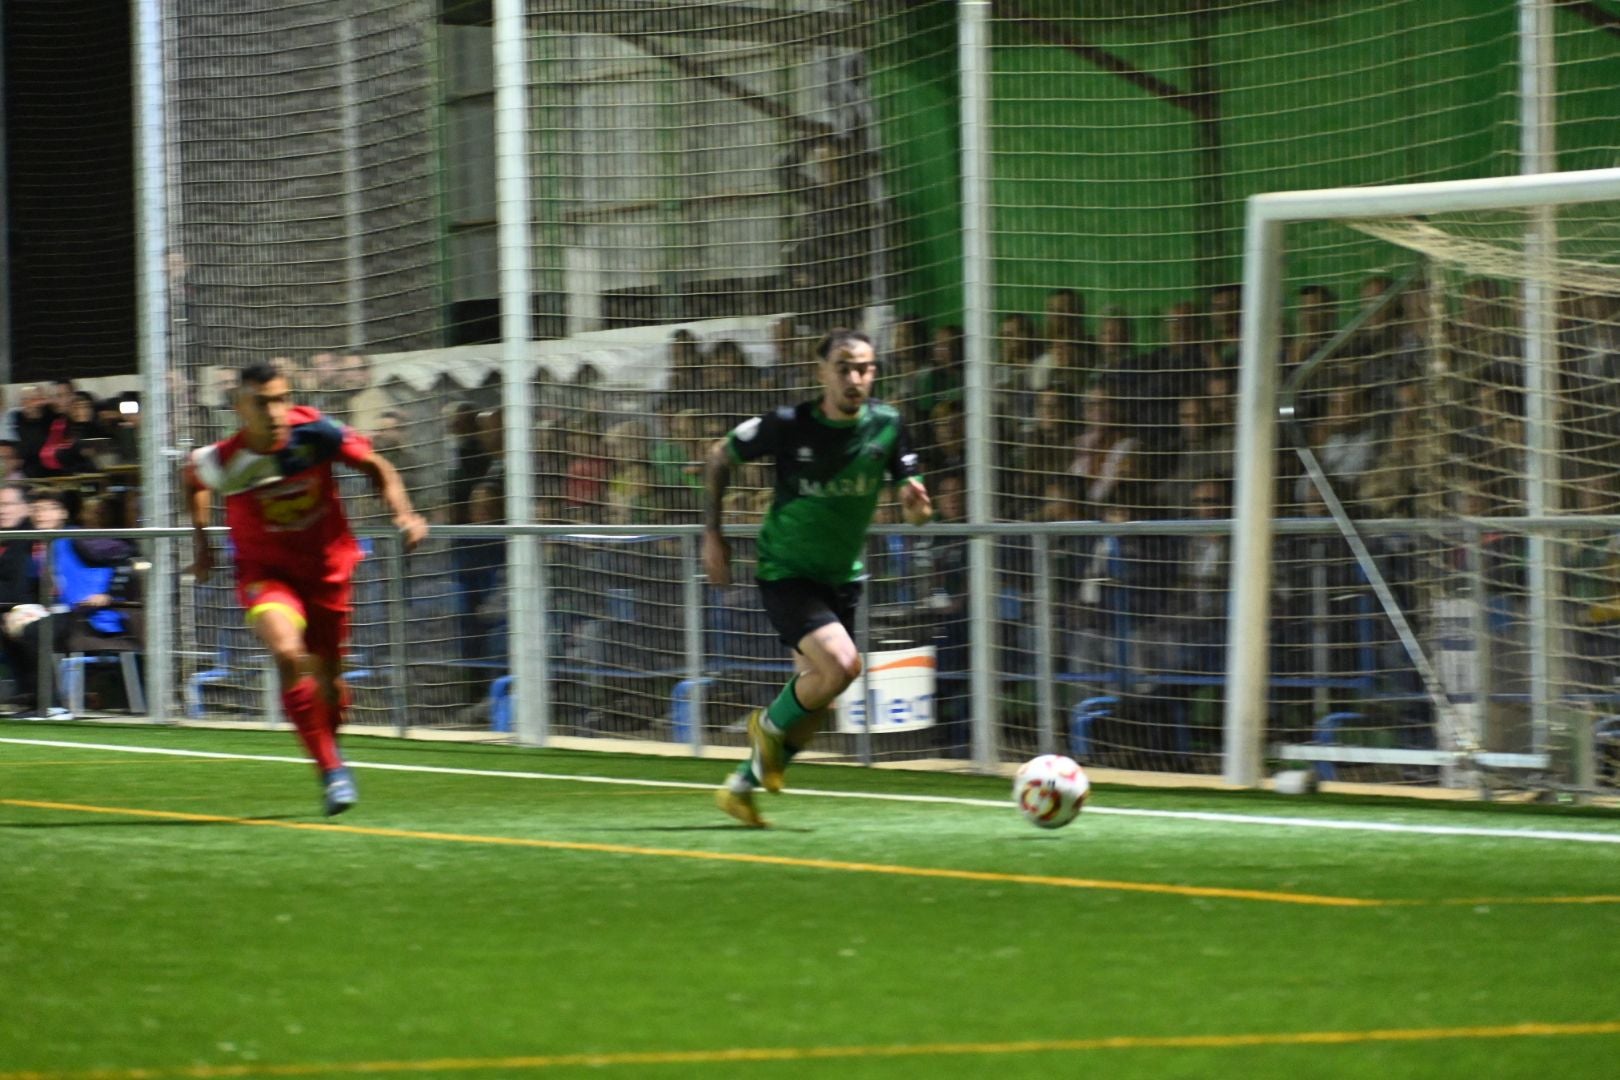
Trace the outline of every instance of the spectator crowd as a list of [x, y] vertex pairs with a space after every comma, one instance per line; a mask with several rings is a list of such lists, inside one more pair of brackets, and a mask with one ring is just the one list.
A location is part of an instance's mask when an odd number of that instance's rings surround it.
[[[1076, 289], [1051, 290], [1038, 312], [1000, 315], [989, 359], [992, 513], [999, 522], [1214, 520], [1231, 515], [1241, 292], [1223, 286], [1165, 307], [1152, 334], [1116, 307], [1092, 316]], [[1361, 282], [1354, 299], [1367, 316], [1330, 354], [1318, 355], [1343, 327], [1341, 298], [1326, 284], [1299, 287], [1277, 364], [1295, 394], [1295, 425], [1278, 449], [1278, 514], [1320, 516], [1323, 501], [1299, 465], [1293, 439], [1308, 445], [1352, 516], [1421, 519], [1524, 511], [1526, 394], [1517, 299], [1492, 279], [1467, 281], [1453, 298], [1377, 275]], [[815, 393], [813, 344], [822, 329], [780, 318], [761, 348], [674, 331], [656, 389], [613, 387], [588, 363], [561, 380], [541, 370], [534, 381], [533, 458], [536, 521], [563, 524], [676, 524], [700, 520], [704, 447], [744, 418]], [[1065, 538], [1054, 546], [1053, 580], [1065, 665], [1210, 675], [1221, 663], [1229, 550], [1224, 529], [1203, 533]], [[273, 359], [301, 399], [365, 432], [400, 471], [415, 501], [436, 523], [497, 526], [505, 519], [506, 462], [498, 386], [457, 387], [430, 400], [379, 381], [366, 355], [333, 351]], [[112, 519], [111, 502], [135, 485], [107, 480], [134, 466], [139, 403], [97, 399], [66, 382], [21, 389], [0, 427], [0, 463], [14, 499], [10, 528], [56, 492], [69, 523]], [[1620, 312], [1614, 297], [1561, 297], [1554, 402], [1563, 442], [1555, 497], [1570, 512], [1612, 511], [1620, 469]], [[964, 331], [905, 316], [882, 330], [878, 396], [901, 408], [943, 520], [964, 520], [968, 501]], [[672, 550], [561, 544], [553, 586], [561, 655], [609, 655], [638, 645], [602, 632], [615, 618], [642, 625], [648, 655], [681, 648], [648, 635], [678, 625], [680, 600]], [[892, 538], [872, 558], [874, 618], [940, 648], [942, 712], [949, 725], [965, 715], [958, 693], [967, 655], [965, 551], [960, 540]], [[1365, 585], [1340, 542], [1283, 538], [1276, 554], [1280, 625], [1273, 669], [1320, 667], [1321, 656], [1285, 639], [1318, 619], [1321, 580], [1354, 595]], [[462, 658], [498, 664], [504, 653], [504, 546], [494, 536], [443, 545]], [[1033, 565], [1027, 541], [998, 546], [997, 648], [1006, 672], [1027, 668]], [[179, 425], [202, 443], [233, 429], [231, 372], [208, 386], [175, 385]], [[1405, 589], [1461, 569], [1455, 546], [1391, 535], [1378, 544]], [[1607, 541], [1576, 545], [1584, 610], [1620, 593]], [[759, 522], [772, 498], [766, 466], [745, 466], [727, 496], [728, 521]], [[1367, 662], [1360, 628], [1327, 635], [1335, 671]], [[1489, 551], [1487, 577], [1501, 590], [1517, 588], [1511, 540]], [[1597, 652], [1612, 652], [1598, 616], [1580, 614]], [[1369, 616], [1360, 606], [1337, 624], [1361, 627]], [[360, 503], [355, 516], [364, 523], [381, 508]]]

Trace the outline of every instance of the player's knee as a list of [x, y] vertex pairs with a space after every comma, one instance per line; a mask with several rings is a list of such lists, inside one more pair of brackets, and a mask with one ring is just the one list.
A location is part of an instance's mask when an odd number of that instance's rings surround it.
[[301, 674], [308, 667], [304, 662], [304, 652], [300, 642], [293, 640], [277, 640], [267, 644], [267, 649], [274, 663], [282, 669], [297, 669]]
[[276, 670], [279, 683], [283, 690], [289, 689], [308, 677], [308, 672], [300, 657], [295, 654], [288, 655], [272, 652], [271, 656]]
[[835, 678], [846, 688], [861, 676], [863, 669], [863, 661], [858, 653], [852, 652], [847, 655], [836, 657]]

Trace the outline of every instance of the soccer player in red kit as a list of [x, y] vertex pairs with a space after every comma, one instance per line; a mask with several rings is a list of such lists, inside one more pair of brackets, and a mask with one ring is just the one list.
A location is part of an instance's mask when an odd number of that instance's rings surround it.
[[228, 438], [192, 452], [183, 479], [194, 531], [194, 561], [188, 570], [203, 582], [213, 569], [213, 556], [203, 529], [209, 525], [213, 492], [222, 494], [236, 561], [236, 587], [249, 624], [276, 661], [283, 708], [320, 772], [327, 815], [339, 814], [359, 800], [355, 784], [337, 749], [336, 737], [348, 699], [341, 678], [341, 650], [346, 639], [352, 575], [363, 554], [343, 514], [332, 469], [339, 461], [368, 476], [389, 509], [409, 551], [427, 535], [427, 523], [413, 509], [396, 469], [374, 451], [368, 438], [309, 407], [292, 404], [288, 381], [267, 363], [243, 368], [234, 405], [242, 428]]

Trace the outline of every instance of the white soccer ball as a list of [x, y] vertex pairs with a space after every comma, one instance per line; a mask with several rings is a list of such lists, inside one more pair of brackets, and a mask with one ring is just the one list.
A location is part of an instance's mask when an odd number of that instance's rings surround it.
[[1062, 755], [1046, 754], [1032, 759], [1019, 768], [1014, 781], [1014, 799], [1022, 815], [1035, 826], [1046, 829], [1054, 829], [1069, 824], [1078, 816], [1089, 793], [1089, 781], [1080, 765], [1072, 759]]

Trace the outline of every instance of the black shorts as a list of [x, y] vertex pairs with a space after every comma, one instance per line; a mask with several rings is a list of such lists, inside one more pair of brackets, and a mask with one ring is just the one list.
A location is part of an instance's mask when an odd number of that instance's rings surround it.
[[783, 644], [796, 651], [801, 640], [811, 632], [835, 622], [841, 624], [853, 640], [855, 636], [855, 611], [861, 597], [862, 585], [859, 581], [838, 585], [831, 585], [799, 578], [776, 580], [760, 580], [758, 586], [765, 611]]

